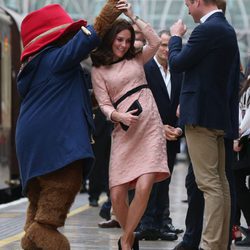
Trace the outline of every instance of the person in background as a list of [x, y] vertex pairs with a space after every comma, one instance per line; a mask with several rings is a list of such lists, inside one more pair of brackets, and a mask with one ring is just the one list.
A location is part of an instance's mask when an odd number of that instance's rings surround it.
[[[178, 124], [178, 119], [176, 115], [176, 111], [179, 104], [179, 98], [183, 76], [182, 73], [175, 73], [171, 74], [168, 67], [168, 44], [170, 37], [170, 33], [166, 30], [159, 31], [159, 36], [161, 40], [160, 46], [156, 54], [144, 67], [147, 81], [152, 92], [158, 108], [162, 121], [166, 126], [169, 136], [166, 141], [167, 145], [167, 150], [168, 166], [172, 174], [176, 158], [177, 153], [180, 152], [180, 142], [173, 133]], [[148, 240], [175, 240], [178, 238], [177, 234], [183, 232], [183, 230], [175, 229], [172, 224], [172, 220], [170, 217], [169, 185], [172, 178], [169, 178], [161, 182], [154, 184], [151, 193], [148, 205], [140, 224], [140, 226], [136, 233], [136, 237], [141, 240], [143, 239]]]
[[88, 192], [89, 198], [89, 205], [97, 208], [99, 198], [102, 192], [108, 193], [108, 170], [110, 154], [111, 141], [112, 123], [108, 121], [98, 106], [93, 107], [93, 114], [94, 118], [95, 130], [93, 133], [93, 142], [92, 146], [95, 157], [95, 162], [88, 176], [89, 184]]
[[108, 193], [108, 169], [110, 152], [111, 138], [112, 124], [108, 121], [99, 108], [96, 108], [93, 112], [94, 116], [95, 130], [93, 133], [93, 138], [94, 142], [92, 146], [95, 157], [95, 162], [88, 176], [89, 183], [88, 188], [89, 201], [89, 205], [94, 207], [98, 207], [98, 201], [102, 192]]
[[[246, 179], [250, 174], [250, 117], [250, 74], [243, 82], [242, 87], [240, 91], [240, 103], [239, 107], [240, 119], [240, 124], [239, 129], [241, 138], [236, 139], [234, 142], [234, 151], [238, 153], [235, 154], [235, 161], [237, 165], [234, 168], [234, 172], [236, 188], [237, 206], [237, 212], [235, 216], [234, 222], [234, 226], [233, 231], [235, 235], [235, 245], [240, 246], [250, 246], [250, 202], [249, 204], [250, 196], [250, 191], [247, 185]], [[247, 228], [242, 227], [240, 222], [241, 212], [243, 213], [245, 220], [247, 224]], [[246, 236], [242, 241], [241, 232]], [[243, 135], [247, 138], [243, 142]], [[242, 144], [239, 143], [242, 141]]]
[[[155, 102], [152, 93], [148, 87], [146, 80], [143, 66], [156, 52], [160, 43], [159, 38], [150, 25], [146, 23], [133, 13], [131, 4], [124, 4], [124, 14], [128, 16], [132, 22], [136, 23], [143, 33], [148, 44], [143, 48], [142, 52], [136, 53], [134, 47], [135, 33], [131, 24], [126, 19], [121, 19], [117, 20], [106, 34], [99, 47], [91, 55], [93, 63], [92, 74], [93, 87], [96, 98], [101, 109], [108, 118], [113, 121], [115, 126], [112, 135], [111, 156], [109, 170], [109, 185], [113, 209], [122, 229], [122, 235], [118, 242], [118, 248], [124, 250], [139, 249], [139, 245], [134, 235], [134, 231], [140, 220], [146, 208], [148, 200], [153, 183], [161, 181], [169, 177], [169, 172], [167, 162], [165, 136], [165, 130], [163, 125]], [[133, 200], [128, 205], [128, 190], [135, 188], [135, 194]]]
[[74, 21], [59, 4], [52, 4], [30, 13], [23, 20], [21, 26], [21, 36], [24, 49], [21, 55], [21, 67], [17, 80], [17, 86], [21, 99], [21, 106], [16, 128], [16, 148], [23, 190], [29, 201], [24, 229], [25, 233], [21, 241], [21, 248], [27, 249], [67, 250], [71, 248], [68, 240], [57, 228], [64, 225], [68, 212], [82, 184], [82, 170], [92, 164], [94, 157], [90, 142], [90, 136], [93, 126], [91, 104], [88, 89], [80, 63], [99, 43], [105, 29], [123, 12], [115, 0], [108, 0], [101, 12], [95, 21], [94, 26], [88, 25], [85, 20]]
[[186, 45], [182, 46], [182, 37], [186, 31], [186, 27], [180, 20], [173, 25], [170, 30], [172, 36], [169, 43], [169, 58], [170, 70], [178, 72], [185, 72], [185, 76], [180, 97], [180, 122], [181, 126], [185, 127], [185, 135], [197, 185], [204, 195], [205, 203], [205, 221], [202, 236], [201, 249], [210, 250], [224, 250], [228, 248], [229, 236], [228, 232], [230, 225], [230, 192], [228, 182], [225, 173], [225, 152], [224, 135], [231, 140], [238, 137], [238, 116], [237, 95], [239, 83], [240, 67], [239, 52], [236, 35], [234, 29], [230, 26], [221, 10], [218, 9], [216, 0], [185, 0], [186, 5], [195, 22], [200, 23], [193, 31]]

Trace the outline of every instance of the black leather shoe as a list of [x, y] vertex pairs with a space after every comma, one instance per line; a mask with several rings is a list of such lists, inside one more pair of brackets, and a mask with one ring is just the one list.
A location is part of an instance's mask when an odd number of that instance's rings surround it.
[[101, 228], [120, 228], [120, 225], [118, 221], [114, 220], [111, 219], [111, 220], [98, 223], [98, 226]]
[[111, 219], [110, 212], [109, 210], [101, 209], [99, 213], [99, 216], [103, 218], [103, 219], [110, 220]]
[[177, 229], [170, 223], [166, 223], [168, 224], [164, 224], [162, 231], [167, 232], [169, 232], [177, 234], [183, 233], [185, 231], [182, 229]]
[[241, 226], [239, 227], [240, 231], [245, 235], [243, 236], [246, 236], [243, 240], [239, 241], [235, 241], [235, 245], [238, 246], [246, 247], [244, 246], [250, 246], [250, 229], [248, 228], [246, 228]]
[[183, 242], [181, 242], [177, 245], [176, 246], [173, 250], [200, 250], [198, 248], [190, 247], [186, 246]]
[[250, 235], [248, 236], [246, 236], [243, 240], [235, 242], [235, 245], [238, 246], [247, 247], [245, 246], [250, 246]]
[[139, 231], [135, 232], [135, 238], [139, 240], [153, 241], [158, 240], [159, 232], [158, 230], [152, 229], [146, 229], [144, 230], [140, 229]]
[[178, 239], [178, 237], [176, 233], [168, 232], [164, 232], [160, 231], [159, 234], [158, 239], [166, 241], [173, 241]]
[[96, 199], [90, 199], [89, 201], [89, 205], [93, 207], [98, 207], [99, 205], [98, 204], [98, 200]]
[[148, 229], [142, 230], [142, 229], [136, 232], [135, 233], [135, 237], [139, 240], [153, 241], [158, 240], [173, 241], [178, 239], [178, 236], [174, 233], [166, 232], [162, 232], [158, 230], [154, 229]]
[[110, 212], [111, 208], [111, 202], [108, 198], [108, 200], [102, 204], [99, 214], [103, 219], [110, 220], [111, 218]]
[[250, 235], [250, 229], [248, 228], [242, 227], [244, 226], [239, 226], [239, 231], [240, 229], [241, 233], [245, 235], [245, 236]]

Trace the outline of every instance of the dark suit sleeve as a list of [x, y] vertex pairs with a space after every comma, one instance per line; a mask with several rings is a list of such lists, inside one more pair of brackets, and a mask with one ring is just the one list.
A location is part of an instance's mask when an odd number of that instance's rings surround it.
[[190, 37], [186, 45], [182, 47], [182, 40], [180, 37], [176, 36], [171, 37], [170, 41], [169, 42], [169, 62], [170, 68], [172, 71], [179, 72], [183, 72], [189, 69], [190, 68], [194, 67], [194, 65], [198, 64], [201, 59], [204, 59], [204, 57], [209, 49], [208, 46], [209, 43], [207, 41], [209, 38], [208, 34], [206, 34], [205, 29], [200, 27], [202, 26], [200, 24], [199, 26], [195, 28]]

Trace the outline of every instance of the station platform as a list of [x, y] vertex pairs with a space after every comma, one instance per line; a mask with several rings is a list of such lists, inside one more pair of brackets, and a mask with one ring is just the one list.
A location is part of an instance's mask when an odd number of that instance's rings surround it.
[[[117, 242], [121, 232], [120, 229], [102, 229], [98, 227], [98, 222], [103, 220], [99, 215], [100, 206], [106, 199], [106, 194], [102, 195], [99, 201], [99, 207], [90, 207], [88, 204], [88, 195], [84, 193], [78, 195], [69, 214], [65, 226], [59, 229], [69, 238], [71, 246], [71, 250], [118, 250]], [[28, 203], [26, 197], [7, 204], [0, 205], [0, 250], [17, 250], [21, 249], [20, 244], [20, 240], [23, 234], [23, 227], [25, 219], [25, 214]], [[184, 161], [179, 161], [175, 167], [171, 182], [170, 189], [171, 211], [171, 216], [173, 220], [173, 225], [177, 228], [181, 228], [185, 229], [184, 225], [187, 207], [187, 203], [183, 202], [186, 198], [185, 179], [187, 171], [187, 163]], [[140, 241], [140, 250], [172, 250], [182, 239], [182, 234], [180, 234], [178, 240], [174, 241]], [[232, 250], [245, 250], [250, 248], [244, 247], [235, 247], [233, 243]], [[244, 221], [242, 225], [244, 226]]]

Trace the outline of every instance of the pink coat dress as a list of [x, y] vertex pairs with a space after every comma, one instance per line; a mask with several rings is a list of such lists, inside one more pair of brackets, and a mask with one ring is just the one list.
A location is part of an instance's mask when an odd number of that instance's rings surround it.
[[[145, 88], [128, 97], [118, 105], [117, 112], [125, 112], [134, 101], [138, 98], [143, 110], [136, 124], [131, 125], [126, 132], [122, 129], [119, 123], [115, 123], [115, 127], [112, 133], [112, 141], [109, 172], [109, 188], [119, 185], [129, 183], [130, 188], [134, 188], [138, 177], [148, 173], [156, 173], [155, 183], [167, 178], [170, 174], [167, 163], [166, 142], [163, 125], [154, 99], [150, 88]], [[112, 104], [128, 91], [140, 85], [147, 83], [145, 76], [143, 65], [154, 56], [159, 46], [159, 39], [157, 35], [148, 23], [143, 32], [148, 43], [143, 49], [142, 53], [137, 54], [136, 57], [130, 60], [123, 60], [109, 66], [93, 67], [92, 74], [93, 89], [98, 103], [104, 114], [110, 119], [112, 113], [115, 109]]]

